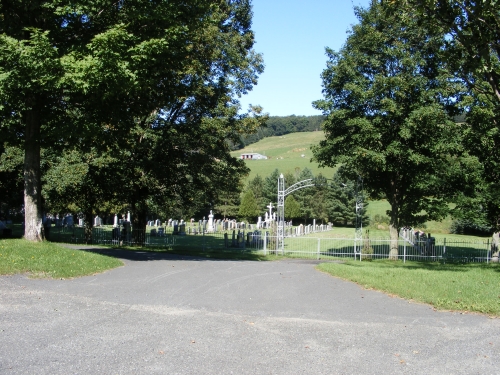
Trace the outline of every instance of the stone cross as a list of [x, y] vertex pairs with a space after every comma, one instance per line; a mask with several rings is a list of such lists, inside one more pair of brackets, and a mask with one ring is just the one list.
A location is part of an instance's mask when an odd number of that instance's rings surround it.
[[272, 215], [272, 209], [275, 208], [272, 204], [272, 202], [269, 202], [271, 203], [267, 206], [265, 207], [269, 208], [269, 218], [270, 218], [274, 217]]

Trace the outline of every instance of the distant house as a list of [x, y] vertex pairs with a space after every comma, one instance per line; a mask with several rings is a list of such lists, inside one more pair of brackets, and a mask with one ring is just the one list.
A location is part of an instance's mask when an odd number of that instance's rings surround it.
[[267, 156], [259, 154], [260, 153], [243, 153], [245, 154], [241, 154], [241, 159], [247, 159], [254, 160], [263, 159], [267, 159]]

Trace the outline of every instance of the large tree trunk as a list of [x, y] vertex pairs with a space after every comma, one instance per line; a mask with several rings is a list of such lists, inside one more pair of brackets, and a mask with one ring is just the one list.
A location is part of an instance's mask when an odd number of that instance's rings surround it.
[[390, 235], [390, 245], [389, 260], [398, 260], [398, 242], [399, 236], [398, 232], [399, 228], [399, 194], [397, 185], [393, 180], [392, 185], [392, 194], [391, 198], [389, 202], [391, 204], [390, 223], [389, 227]]
[[92, 234], [93, 230], [93, 213], [92, 209], [91, 209], [84, 211], [84, 229], [85, 243], [88, 244], [92, 244], [93, 242]]
[[390, 246], [389, 259], [392, 260], [398, 260], [398, 238], [399, 240], [398, 232], [398, 228], [394, 225], [392, 223], [389, 225], [390, 237]]
[[44, 232], [42, 222], [41, 185], [40, 158], [40, 114], [35, 108], [27, 111], [25, 119], [26, 123], [25, 144], [24, 173], [24, 198], [25, 220], [25, 231], [24, 235], [25, 239], [32, 241], [42, 241], [44, 238]]
[[148, 212], [146, 203], [143, 202], [135, 204], [132, 212], [132, 216], [131, 221], [132, 219], [133, 234], [135, 242], [136, 243], [142, 246], [145, 244], [146, 237], [147, 215]]

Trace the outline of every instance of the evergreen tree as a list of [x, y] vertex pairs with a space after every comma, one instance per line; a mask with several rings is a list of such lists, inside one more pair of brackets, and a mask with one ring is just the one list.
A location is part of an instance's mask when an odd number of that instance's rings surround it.
[[246, 190], [242, 198], [238, 213], [239, 217], [248, 221], [256, 220], [260, 212], [258, 207], [252, 190]]
[[[312, 217], [313, 210], [312, 205], [312, 198], [315, 193], [314, 188], [303, 188], [293, 193], [295, 198], [298, 202], [300, 206], [301, 210], [301, 217], [305, 222]], [[311, 171], [307, 167], [302, 170], [298, 176], [297, 183], [307, 179], [314, 179], [314, 176]]]
[[256, 203], [260, 210], [265, 210], [265, 206], [269, 203], [266, 203], [263, 194], [263, 188], [264, 182], [263, 178], [259, 175], [257, 174], [253, 179], [248, 182], [247, 186], [247, 190], [252, 190], [255, 197]]
[[285, 199], [285, 219], [289, 221], [293, 219], [300, 218], [301, 214], [300, 206], [299, 204], [292, 195], [288, 195]]
[[263, 185], [262, 192], [264, 200], [264, 208], [271, 203], [275, 206], [277, 205], [278, 183], [278, 179], [280, 174], [277, 168], [271, 174], [265, 178]]

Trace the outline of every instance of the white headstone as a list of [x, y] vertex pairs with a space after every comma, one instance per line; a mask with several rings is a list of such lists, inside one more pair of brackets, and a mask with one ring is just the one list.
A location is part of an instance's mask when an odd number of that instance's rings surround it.
[[114, 222], [113, 227], [118, 227], [118, 217], [116, 213], [114, 217]]

